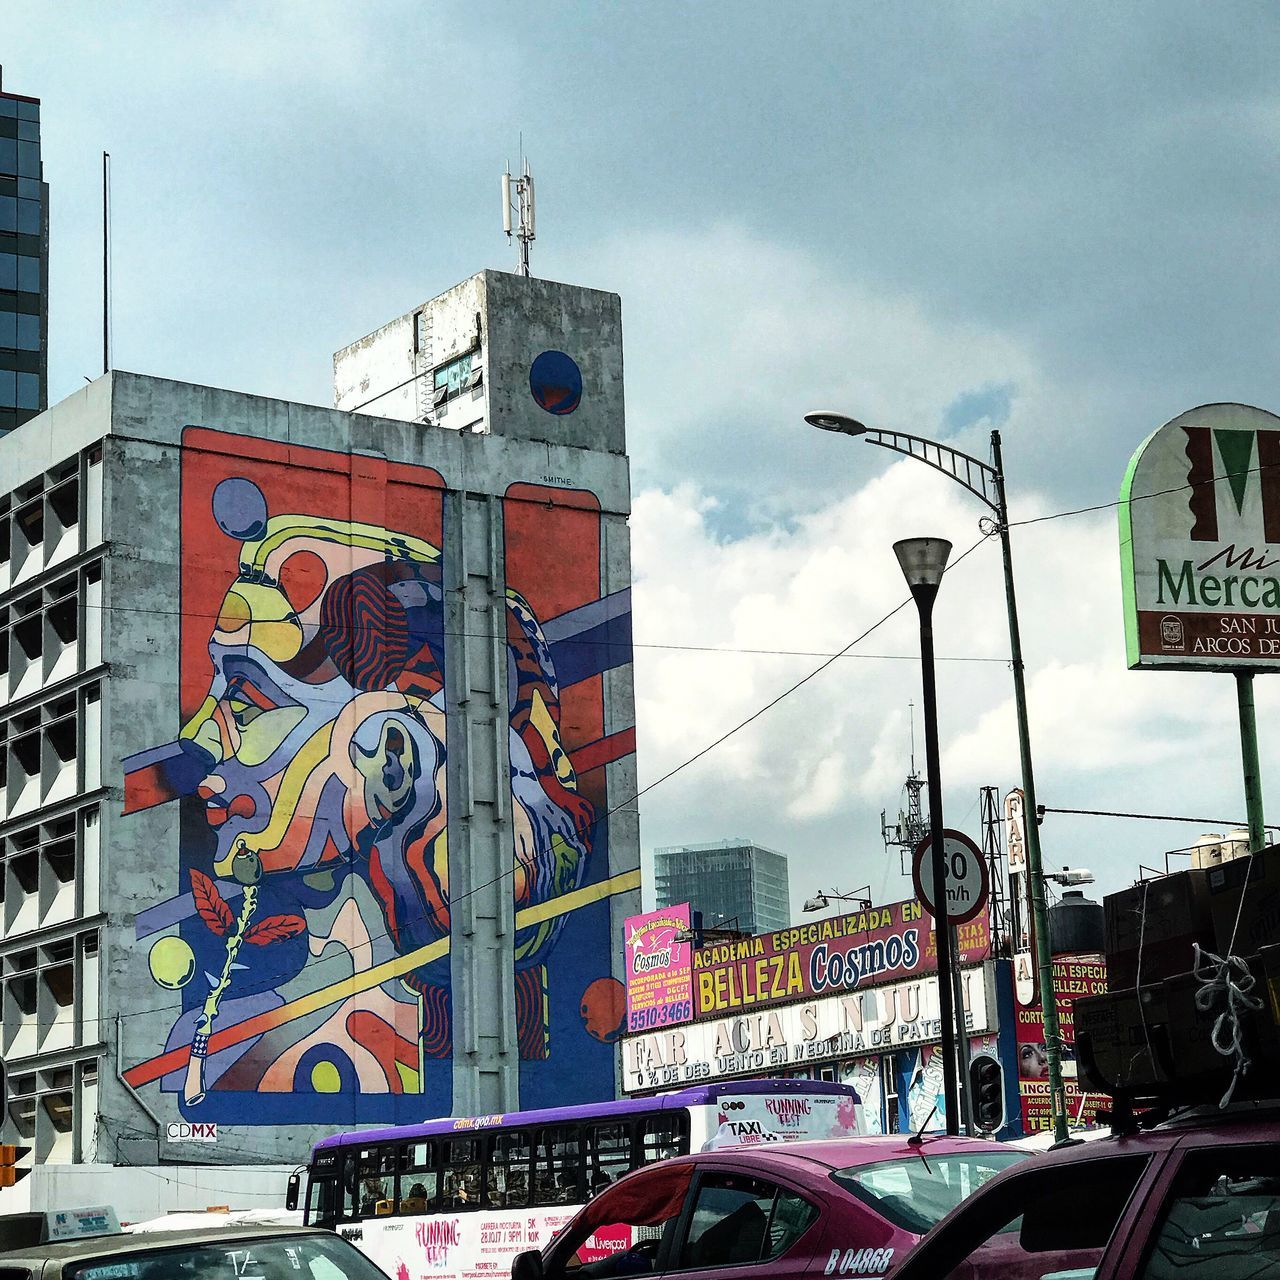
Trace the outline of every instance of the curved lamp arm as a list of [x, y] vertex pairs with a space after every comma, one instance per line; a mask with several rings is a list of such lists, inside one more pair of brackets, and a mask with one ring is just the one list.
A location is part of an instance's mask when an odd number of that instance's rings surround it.
[[917, 435], [877, 428], [868, 428], [864, 433], [868, 442], [919, 460], [951, 477], [984, 502], [997, 516], [1001, 515], [999, 500], [998, 473], [991, 465], [961, 451]]

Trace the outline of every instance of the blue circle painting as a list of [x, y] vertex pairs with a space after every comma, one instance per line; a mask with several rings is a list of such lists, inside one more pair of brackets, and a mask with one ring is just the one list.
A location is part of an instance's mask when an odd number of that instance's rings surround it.
[[229, 536], [242, 541], [259, 539], [267, 529], [268, 510], [266, 499], [256, 484], [244, 477], [229, 477], [222, 480], [215, 489], [212, 500], [213, 515], [220, 529]]
[[530, 368], [529, 382], [532, 395], [541, 408], [550, 413], [561, 416], [574, 412], [580, 404], [582, 391], [582, 378], [580, 369], [571, 357], [561, 351], [547, 350], [538, 355]]

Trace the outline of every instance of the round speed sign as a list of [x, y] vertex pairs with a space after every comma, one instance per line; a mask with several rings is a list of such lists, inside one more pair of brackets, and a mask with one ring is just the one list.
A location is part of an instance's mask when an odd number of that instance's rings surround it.
[[[943, 835], [949, 924], [962, 924], [976, 917], [986, 904], [989, 890], [988, 868], [979, 848], [969, 837], [960, 831], [945, 828]], [[918, 897], [936, 919], [931, 836], [926, 838], [915, 848], [913, 860], [913, 884]]]

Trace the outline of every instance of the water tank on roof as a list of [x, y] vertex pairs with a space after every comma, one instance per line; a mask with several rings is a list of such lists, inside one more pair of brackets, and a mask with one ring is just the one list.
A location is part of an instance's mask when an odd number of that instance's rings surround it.
[[1078, 953], [1099, 952], [1104, 951], [1104, 913], [1101, 904], [1088, 900], [1080, 890], [1069, 890], [1064, 892], [1060, 901], [1049, 909], [1049, 927], [1051, 950], [1054, 956]]

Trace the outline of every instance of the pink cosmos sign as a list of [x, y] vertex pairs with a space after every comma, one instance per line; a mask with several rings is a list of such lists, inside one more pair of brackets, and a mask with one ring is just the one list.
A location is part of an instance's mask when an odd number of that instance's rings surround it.
[[625, 924], [624, 949], [627, 972], [627, 1026], [629, 1032], [644, 1031], [689, 1020], [693, 1014], [692, 995], [691, 909], [688, 903], [653, 911], [628, 918]]

